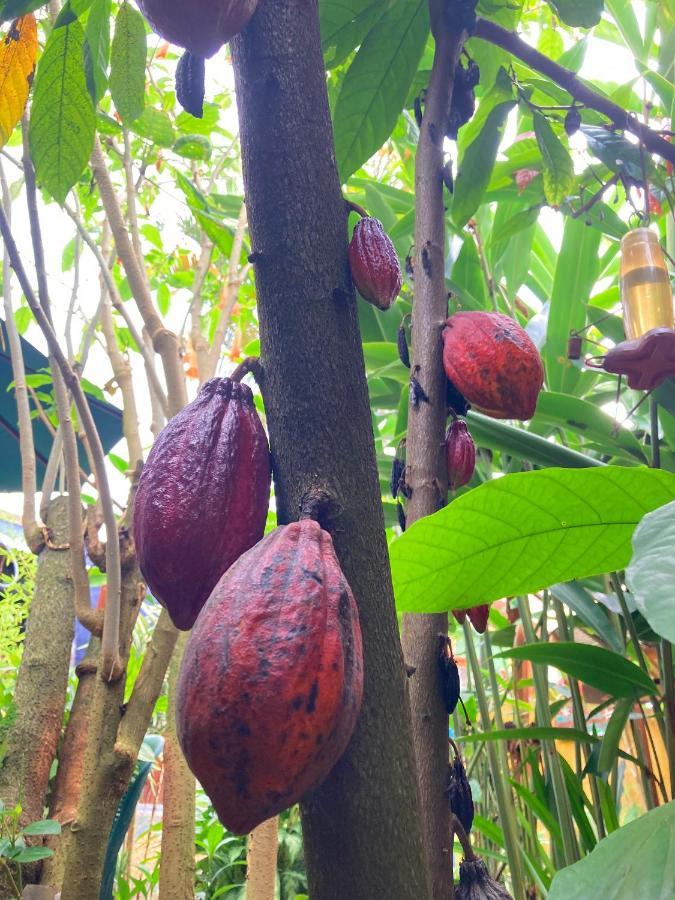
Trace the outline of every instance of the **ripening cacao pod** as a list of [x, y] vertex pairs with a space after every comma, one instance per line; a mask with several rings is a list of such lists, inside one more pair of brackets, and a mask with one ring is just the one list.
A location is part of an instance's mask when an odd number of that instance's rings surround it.
[[452, 610], [454, 616], [459, 623], [463, 624], [468, 616], [474, 628], [478, 633], [483, 634], [486, 630], [489, 617], [490, 607], [488, 603], [469, 608], [457, 609]]
[[271, 461], [266, 435], [255, 408], [250, 387], [228, 378], [214, 378], [203, 385], [197, 397], [172, 419], [158, 436], [142, 471], [134, 506], [134, 537], [140, 569], [152, 593], [167, 609], [175, 626], [188, 631], [221, 576], [239, 556], [259, 541], [263, 535], [268, 510], [271, 476]]
[[364, 299], [383, 310], [387, 310], [399, 294], [402, 282], [401, 268], [395, 248], [379, 220], [365, 216], [358, 221], [354, 229], [349, 247], [349, 263], [353, 281], [357, 289]]
[[243, 834], [298, 801], [326, 777], [344, 751], [352, 735], [360, 709], [363, 685], [362, 641], [356, 603], [336, 557], [330, 535], [310, 519], [277, 528], [244, 555], [222, 577], [199, 616], [187, 643], [177, 686], [177, 732], [185, 758], [211, 800], [222, 823], [234, 833]]
[[456, 900], [513, 900], [512, 895], [500, 884], [491, 877], [484, 862], [481, 858], [474, 856], [463, 860], [460, 864], [460, 881], [455, 890]]
[[471, 789], [463, 763], [459, 756], [455, 756], [454, 761], [450, 764], [449, 779], [447, 791], [451, 812], [457, 817], [467, 833], [471, 832], [474, 816], [474, 806]]
[[215, 54], [220, 47], [243, 29], [255, 11], [259, 0], [193, 0], [189, 3], [182, 0], [137, 0], [139, 8], [152, 28], [159, 36], [204, 58], [208, 58]]
[[467, 609], [453, 609], [452, 612], [454, 617], [458, 623], [463, 625], [466, 620], [467, 614]]
[[466, 311], [456, 313], [447, 320], [443, 335], [444, 347], [443, 358], [446, 375], [471, 405], [482, 412], [495, 418], [529, 419], [534, 414], [538, 396], [543, 384], [544, 373], [540, 354], [527, 333], [512, 319], [499, 313]]
[[454, 418], [447, 430], [445, 444], [445, 452], [449, 486], [453, 491], [469, 483], [474, 473], [476, 457], [476, 448], [466, 423], [458, 418]]

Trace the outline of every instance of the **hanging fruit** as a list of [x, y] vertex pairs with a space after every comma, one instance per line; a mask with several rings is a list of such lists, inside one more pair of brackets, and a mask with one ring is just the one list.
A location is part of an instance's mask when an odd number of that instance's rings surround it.
[[467, 833], [471, 831], [474, 817], [474, 806], [471, 788], [463, 763], [460, 757], [457, 753], [449, 768], [449, 772], [447, 793], [451, 811], [458, 819]]
[[177, 734], [187, 762], [209, 796], [222, 823], [237, 835], [245, 833], [298, 801], [326, 777], [344, 751], [352, 735], [360, 710], [363, 686], [362, 640], [356, 603], [335, 554], [331, 536], [314, 521], [309, 519], [277, 528], [239, 559], [219, 582], [197, 620], [187, 644], [177, 687]]
[[268, 509], [271, 478], [271, 461], [266, 435], [255, 408], [251, 388], [230, 378], [215, 378], [205, 383], [196, 398], [171, 420], [157, 438], [142, 472], [134, 505], [134, 537], [140, 569], [153, 595], [168, 611], [176, 627], [186, 630], [191, 628], [200, 610], [221, 576], [239, 556], [259, 541], [263, 535]]
[[460, 609], [453, 609], [452, 612], [458, 623], [463, 624], [468, 616], [470, 621], [477, 632], [481, 634], [486, 632], [489, 616], [490, 608], [490, 604], [483, 604], [475, 607]]
[[459, 312], [448, 318], [443, 334], [444, 347], [443, 358], [446, 374], [454, 386], [473, 407], [495, 418], [530, 419], [534, 414], [538, 396], [543, 384], [544, 372], [540, 354], [527, 333], [512, 319], [500, 313], [478, 312]]
[[401, 290], [402, 280], [401, 268], [394, 245], [384, 230], [381, 222], [373, 217], [363, 216], [356, 224], [349, 247], [349, 263], [353, 281], [358, 291], [364, 299], [382, 310], [387, 310], [392, 304]]
[[454, 417], [446, 432], [445, 452], [449, 486], [452, 490], [456, 490], [470, 482], [474, 472], [476, 457], [476, 448], [466, 423], [461, 419]]
[[153, 30], [162, 38], [188, 50], [197, 56], [208, 58], [214, 55], [220, 47], [243, 29], [253, 15], [257, 6], [258, 0], [197, 0], [187, 3], [182, 0], [137, 0], [140, 9]]

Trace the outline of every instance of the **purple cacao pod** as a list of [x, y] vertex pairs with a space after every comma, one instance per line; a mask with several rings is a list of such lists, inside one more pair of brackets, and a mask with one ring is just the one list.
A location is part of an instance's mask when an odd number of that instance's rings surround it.
[[179, 0], [137, 0], [140, 9], [153, 30], [161, 37], [170, 42], [188, 50], [197, 56], [208, 58], [214, 55], [221, 46], [244, 28], [255, 11], [259, 0], [193, 0], [189, 3]]
[[356, 224], [349, 247], [349, 262], [353, 281], [357, 289], [364, 299], [383, 310], [387, 310], [399, 294], [402, 282], [401, 270], [397, 254], [392, 241], [385, 232], [380, 221], [371, 217], [363, 217]]
[[268, 509], [271, 477], [270, 453], [265, 432], [254, 406], [250, 387], [227, 378], [214, 378], [203, 385], [197, 397], [170, 421], [157, 438], [142, 472], [134, 504], [134, 536], [140, 569], [152, 593], [167, 610], [178, 629], [189, 630], [218, 580], [234, 561], [262, 538]]
[[465, 485], [471, 480], [475, 468], [476, 452], [475, 445], [465, 421], [454, 417], [446, 433], [445, 449], [448, 477], [450, 488], [454, 490]]

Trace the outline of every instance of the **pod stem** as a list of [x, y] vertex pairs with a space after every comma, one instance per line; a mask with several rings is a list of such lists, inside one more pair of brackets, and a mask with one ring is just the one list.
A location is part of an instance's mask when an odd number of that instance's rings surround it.
[[313, 487], [304, 494], [301, 501], [299, 520], [305, 520], [310, 519], [319, 523], [324, 530], [332, 532], [331, 525], [339, 515], [340, 507], [333, 493], [323, 488]]
[[455, 834], [459, 840], [463, 850], [465, 860], [474, 860], [477, 858], [473, 851], [471, 840], [469, 836], [458, 818], [455, 814], [452, 814], [452, 826]]
[[355, 212], [363, 218], [368, 218], [369, 216], [367, 212], [363, 207], [356, 203], [350, 200], [345, 199], [345, 202], [349, 212]]
[[229, 377], [231, 381], [240, 382], [248, 374], [252, 374], [257, 383], [259, 383], [262, 370], [262, 366], [258, 357], [247, 357], [239, 364]]

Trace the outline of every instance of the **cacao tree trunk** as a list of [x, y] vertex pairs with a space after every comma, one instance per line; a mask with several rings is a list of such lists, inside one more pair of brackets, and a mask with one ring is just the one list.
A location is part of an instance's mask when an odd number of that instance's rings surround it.
[[42, 819], [50, 772], [62, 728], [74, 627], [73, 585], [70, 576], [70, 555], [68, 547], [68, 497], [60, 496], [49, 503], [46, 520], [51, 534], [51, 546], [45, 547], [39, 558], [35, 588], [27, 623], [24, 648], [14, 695], [16, 717], [7, 737], [6, 751], [0, 771], [0, 796], [10, 809], [19, 801], [22, 807], [21, 824]]
[[277, 866], [279, 817], [273, 817], [255, 828], [248, 837], [247, 854], [246, 900], [274, 900], [275, 895]]
[[394, 609], [369, 404], [355, 301], [347, 263], [347, 213], [336, 168], [320, 41], [317, 0], [263, 0], [249, 26], [232, 43], [240, 122], [244, 180], [257, 287], [263, 373], [262, 385], [274, 462], [278, 517], [281, 523], [297, 519], [301, 500], [311, 488], [332, 493], [339, 508], [333, 523], [336, 551], [359, 605], [364, 642], [365, 692], [361, 717], [349, 748], [327, 779], [301, 806], [311, 900], [394, 898], [401, 900], [424, 900], [430, 896], [422, 849], [416, 781], [403, 662]]

